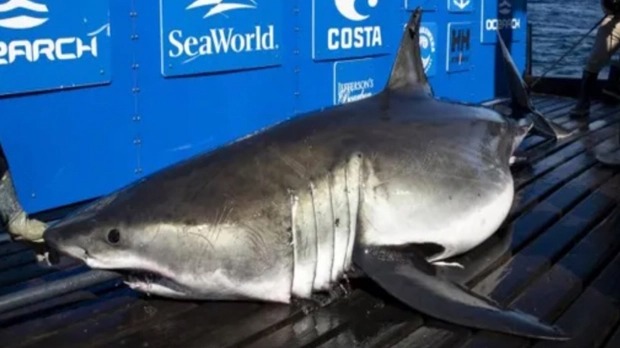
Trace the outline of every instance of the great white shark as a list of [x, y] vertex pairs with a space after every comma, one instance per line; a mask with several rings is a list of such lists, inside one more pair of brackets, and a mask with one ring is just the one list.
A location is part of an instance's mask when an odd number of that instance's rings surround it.
[[[385, 89], [372, 97], [295, 117], [253, 135], [170, 166], [96, 200], [46, 228], [43, 239], [50, 248], [84, 261], [91, 268], [115, 271], [126, 276], [126, 282], [135, 290], [171, 298], [209, 300], [247, 300], [289, 303], [296, 298], [306, 299], [333, 286], [353, 272], [360, 272], [410, 308], [445, 321], [470, 327], [536, 338], [558, 340], [568, 339], [563, 331], [528, 314], [502, 306], [441, 275], [442, 261], [470, 251], [494, 234], [506, 218], [515, 196], [510, 166], [511, 157], [533, 123], [522, 125], [486, 107], [437, 100], [433, 95], [421, 64], [418, 34], [421, 12], [418, 8], [408, 21]], [[417, 245], [431, 245], [434, 252], [424, 254]]]

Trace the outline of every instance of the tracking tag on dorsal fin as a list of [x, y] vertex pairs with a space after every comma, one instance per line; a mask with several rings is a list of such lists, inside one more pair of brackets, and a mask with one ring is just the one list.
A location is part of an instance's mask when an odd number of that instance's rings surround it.
[[423, 64], [420, 53], [419, 33], [422, 14], [422, 10], [418, 7], [412, 14], [406, 26], [401, 40], [396, 58], [391, 71], [390, 78], [386, 87], [387, 90], [404, 90], [420, 92], [428, 96], [432, 96], [432, 92], [425, 74]]

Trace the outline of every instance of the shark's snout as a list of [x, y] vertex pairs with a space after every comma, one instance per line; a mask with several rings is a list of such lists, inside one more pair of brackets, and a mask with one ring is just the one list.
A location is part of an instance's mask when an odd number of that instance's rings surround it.
[[50, 227], [44, 232], [43, 237], [45, 243], [49, 248], [58, 253], [63, 254], [83, 260], [87, 255], [87, 251], [81, 246], [71, 241], [71, 239], [68, 235], [68, 231], [61, 228]]
[[53, 249], [58, 250], [60, 245], [61, 245], [61, 238], [62, 236], [57, 229], [53, 228], [48, 228], [44, 231], [43, 236], [43, 238], [46, 245]]

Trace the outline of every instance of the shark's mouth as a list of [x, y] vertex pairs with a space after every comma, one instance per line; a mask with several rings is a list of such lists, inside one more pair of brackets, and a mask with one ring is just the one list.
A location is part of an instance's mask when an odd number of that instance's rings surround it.
[[151, 283], [158, 282], [164, 279], [164, 277], [157, 273], [144, 270], [133, 270], [114, 270], [122, 275], [126, 282], [135, 283]]
[[155, 272], [145, 270], [117, 269], [118, 270], [113, 270], [123, 276], [125, 284], [134, 290], [146, 293], [148, 295], [160, 295], [170, 297], [186, 297], [187, 291], [186, 287], [183, 286], [174, 281]]

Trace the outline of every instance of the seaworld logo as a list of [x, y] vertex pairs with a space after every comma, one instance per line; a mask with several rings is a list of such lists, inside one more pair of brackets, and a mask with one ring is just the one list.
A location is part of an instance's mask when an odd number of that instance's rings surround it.
[[255, 9], [257, 5], [256, 1], [250, 0], [250, 4], [238, 3], [226, 2], [223, 0], [197, 0], [192, 3], [186, 7], [187, 10], [208, 6], [206, 7], [212, 6], [209, 11], [205, 14], [203, 18], [207, 18], [214, 15], [219, 14], [223, 14], [230, 11], [241, 9]]
[[[180, 29], [173, 29], [168, 34], [168, 42], [174, 47], [167, 52], [170, 58], [188, 57], [183, 63], [188, 63], [199, 57], [204, 56], [233, 53], [243, 53], [259, 51], [271, 51], [279, 48], [275, 41], [275, 29], [274, 24], [264, 26], [256, 24], [251, 31], [239, 32], [235, 27], [219, 28], [212, 28], [205, 32], [190, 36]], [[202, 18], [207, 18], [235, 10], [246, 9], [257, 9], [258, 5], [255, 0], [250, 0], [246, 3], [236, 2], [227, 2], [223, 0], [195, 0], [184, 9], [193, 10], [206, 7], [210, 8]]]
[[[42, 18], [26, 15], [17, 15], [17, 16], [0, 19], [0, 27], [10, 29], [30, 29], [41, 25], [46, 22], [49, 18]], [[10, 0], [4, 4], [0, 4], [0, 15], [16, 10], [27, 10], [39, 14], [47, 14], [48, 10], [47, 6], [43, 4], [39, 4], [29, 0]]]

